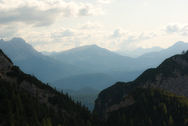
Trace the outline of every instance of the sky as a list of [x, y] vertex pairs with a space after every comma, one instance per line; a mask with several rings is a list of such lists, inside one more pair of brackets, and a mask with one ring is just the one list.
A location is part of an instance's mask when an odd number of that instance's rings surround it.
[[40, 52], [43, 51], [62, 51], [81, 46], [94, 44], [112, 51], [121, 50], [133, 50], [139, 47], [146, 48], [151, 48], [154, 46], [158, 46], [163, 48], [167, 48], [177, 42], [180, 41], [188, 42], [188, 0], [0, 0], [0, 37], [6, 41], [10, 40], [14, 37], [22, 37], [27, 43], [31, 44], [34, 48]]

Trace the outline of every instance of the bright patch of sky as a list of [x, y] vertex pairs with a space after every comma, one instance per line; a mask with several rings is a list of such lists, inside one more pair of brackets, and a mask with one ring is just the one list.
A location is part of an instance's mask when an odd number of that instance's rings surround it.
[[109, 0], [98, 0], [94, 1], [90, 0], [15, 0], [0, 0], [0, 39], [9, 40], [15, 37], [20, 37], [32, 45], [39, 51], [61, 51], [84, 45], [96, 44], [101, 47], [106, 48], [113, 51], [118, 50], [132, 50], [139, 47], [148, 48], [155, 46], [159, 46], [163, 48], [166, 48], [172, 45], [178, 41], [188, 42], [188, 18], [187, 14], [188, 10], [188, 0]]

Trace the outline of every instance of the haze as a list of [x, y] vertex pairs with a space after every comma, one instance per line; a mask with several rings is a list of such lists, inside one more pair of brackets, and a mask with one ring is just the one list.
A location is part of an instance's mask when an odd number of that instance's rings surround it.
[[112, 51], [121, 50], [133, 50], [139, 47], [146, 48], [150, 48], [154, 46], [158, 46], [164, 48], [171, 46], [178, 41], [188, 42], [188, 18], [187, 14], [188, 10], [187, 6], [188, 2], [187, 0], [146, 0], [126, 0], [122, 1], [118, 0], [97, 0], [95, 1], [87, 0], [24, 0], [0, 0], [0, 39], [9, 40], [14, 37], [21, 37], [34, 47], [38, 51], [61, 51], [70, 49], [76, 47], [87, 45], [96, 44], [101, 47], [106, 48]]

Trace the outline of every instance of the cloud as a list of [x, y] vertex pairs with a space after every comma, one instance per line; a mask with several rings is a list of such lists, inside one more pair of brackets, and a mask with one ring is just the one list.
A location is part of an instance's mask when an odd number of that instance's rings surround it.
[[78, 24], [78, 28], [81, 29], [88, 29], [97, 28], [101, 28], [102, 26], [103, 25], [99, 22], [92, 23], [88, 21], [86, 23], [82, 24]]
[[103, 4], [109, 4], [113, 1], [111, 0], [99, 0], [96, 2]]
[[177, 24], [172, 23], [170, 24], [168, 24], [165, 28], [161, 29], [166, 32], [168, 34], [177, 33], [183, 36], [188, 36], [188, 25], [186, 24], [181, 24], [175, 23]]
[[12, 39], [8, 37], [12, 36], [15, 36], [15, 34], [17, 31], [17, 29], [15, 29], [15, 26], [9, 25], [1, 25], [0, 28], [0, 37], [5, 39], [7, 39], [5, 38]]
[[62, 29], [53, 30], [51, 33], [53, 38], [54, 37], [67, 37], [74, 36], [76, 33], [76, 31], [72, 29], [68, 28], [60, 28]]
[[179, 28], [177, 24], [170, 24], [166, 27], [165, 31], [168, 33], [170, 33], [179, 32]]
[[153, 32], [145, 31], [143, 32], [139, 35], [138, 40], [151, 39], [157, 36], [157, 34]]
[[111, 43], [116, 43], [116, 46], [119, 46], [117, 47], [123, 50], [127, 49], [130, 50], [130, 48], [136, 47], [137, 44], [138, 46], [138, 44], [143, 42], [154, 38], [158, 36], [157, 33], [151, 32], [150, 31], [136, 32], [127, 31], [123, 29], [119, 28], [115, 29], [113, 33], [111, 33], [109, 38], [111, 39]]
[[183, 36], [188, 36], [188, 25], [186, 25], [180, 30], [180, 34]]
[[45, 1], [37, 0], [20, 0], [14, 1], [16, 0], [11, 0], [5, 1], [7, 0], [1, 0], [0, 3], [0, 24], [10, 23], [15, 22], [23, 22], [27, 24], [31, 24], [35, 26], [47, 26], [53, 24], [57, 19], [62, 18], [78, 17], [96, 15], [100, 15], [105, 13], [101, 8], [93, 6], [92, 4], [84, 3], [77, 3], [72, 1], [68, 3], [65, 2], [61, 0], [43, 0]]
[[114, 37], [121, 37], [126, 35], [127, 34], [125, 30], [124, 32], [121, 28], [118, 28], [109, 36]]

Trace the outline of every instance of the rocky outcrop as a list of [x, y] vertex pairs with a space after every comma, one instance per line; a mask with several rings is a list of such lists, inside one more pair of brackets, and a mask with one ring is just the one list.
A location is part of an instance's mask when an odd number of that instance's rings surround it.
[[[155, 80], [154, 82], [150, 79], [144, 83], [143, 83], [139, 86], [146, 88], [149, 86], [158, 88], [163, 89], [172, 93], [182, 96], [184, 95], [184, 96], [188, 97], [188, 74], [187, 67], [188, 69], [188, 64], [187, 60], [179, 57], [172, 57], [171, 59], [180, 66], [181, 66], [182, 69], [178, 69], [176, 68], [171, 72], [170, 76], [166, 77], [165, 78], [163, 73], [159, 73], [159, 74], [155, 76]], [[183, 73], [181, 72], [184, 71]]]
[[184, 75], [182, 76], [180, 72], [177, 70], [175, 70], [174, 73], [176, 76], [176, 77], [165, 78], [161, 77], [164, 75], [161, 74], [157, 75], [156, 78], [157, 81], [153, 82], [150, 80], [149, 80], [145, 83], [143, 83], [141, 87], [148, 88], [146, 87], [150, 87], [149, 86], [158, 88], [163, 89], [175, 94], [182, 96], [184, 95], [184, 96], [188, 97], [188, 75]]

